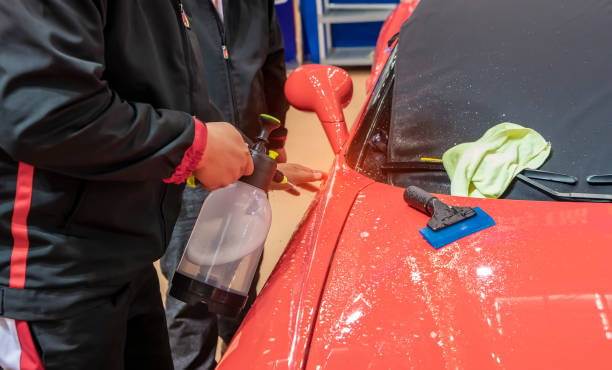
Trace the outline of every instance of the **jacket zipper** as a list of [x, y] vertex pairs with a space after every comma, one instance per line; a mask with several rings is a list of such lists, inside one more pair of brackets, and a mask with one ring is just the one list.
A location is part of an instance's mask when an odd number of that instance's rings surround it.
[[187, 29], [191, 29], [191, 26], [190, 21], [187, 15], [184, 10], [184, 8], [182, 4], [183, 3], [179, 1], [179, 9], [181, 17], [183, 24]]
[[[190, 21], [185, 11], [181, 0], [171, 0], [174, 6], [181, 23], [184, 28], [181, 30], [182, 36], [183, 47], [185, 51], [184, 56], [185, 64], [187, 71], [187, 85], [189, 96], [189, 113], [194, 114], [195, 101], [194, 98], [194, 85], [192, 80], [193, 76], [192, 69], [193, 52], [189, 38], [187, 34], [188, 31], [191, 27]], [[168, 234], [166, 231], [166, 226], [167, 222], [163, 205], [168, 191], [169, 185], [165, 184], [163, 193], [162, 193], [160, 201], [161, 206], [160, 210], [161, 216], [161, 229], [164, 245], [167, 246], [169, 242]]]
[[194, 88], [192, 79], [193, 73], [191, 62], [193, 58], [191, 58], [193, 52], [189, 38], [187, 33], [191, 26], [189, 19], [187, 15], [184, 10], [183, 4], [181, 0], [177, 0], [178, 10], [178, 15], [184, 27], [182, 34], [183, 41], [185, 53], [185, 63], [187, 71], [187, 82], [188, 86], [190, 107], [190, 114], [193, 114], [195, 105], [194, 96]]
[[225, 65], [228, 78], [228, 88], [230, 95], [230, 99], [232, 104], [232, 108], [234, 125], [238, 128], [240, 127], [240, 118], [238, 114], [238, 110], [235, 95], [235, 91], [231, 73], [231, 61], [229, 58], [229, 51], [227, 47], [226, 35], [225, 33], [224, 26], [220, 18], [217, 10], [214, 6], [210, 0], [209, 5], [213, 10], [221, 39], [221, 49], [222, 55], [225, 61]]

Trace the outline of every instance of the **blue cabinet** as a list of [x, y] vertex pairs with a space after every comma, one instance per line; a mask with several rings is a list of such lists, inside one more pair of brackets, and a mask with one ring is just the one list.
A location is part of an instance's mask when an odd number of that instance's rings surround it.
[[295, 22], [293, 9], [294, 3], [292, 0], [275, 0], [275, 9], [283, 36], [286, 61], [289, 63], [296, 62], [297, 56], [295, 26]]
[[302, 0], [301, 8], [304, 30], [311, 60], [317, 63], [345, 66], [366, 66], [372, 64], [372, 55], [378, 33], [384, 21], [397, 4], [398, 0], [365, 1], [357, 0]]

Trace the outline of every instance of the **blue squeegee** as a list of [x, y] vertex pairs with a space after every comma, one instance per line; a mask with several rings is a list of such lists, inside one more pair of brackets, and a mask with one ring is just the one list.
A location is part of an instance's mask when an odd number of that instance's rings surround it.
[[494, 221], [488, 214], [478, 207], [473, 208], [467, 207], [455, 207], [447, 205], [431, 194], [424, 190], [416, 186], [408, 186], [404, 193], [404, 199], [410, 206], [432, 217], [425, 228], [419, 230], [420, 234], [436, 249], [491, 226], [495, 225]]

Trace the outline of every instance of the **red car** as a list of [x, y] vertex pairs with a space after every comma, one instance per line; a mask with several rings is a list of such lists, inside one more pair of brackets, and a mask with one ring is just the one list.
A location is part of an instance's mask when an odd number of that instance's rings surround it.
[[[612, 369], [612, 175], [612, 53], [609, 46], [612, 0], [469, 0], [465, 1], [423, 0], [401, 28], [399, 37], [351, 132], [347, 132], [342, 110], [351, 98], [352, 84], [347, 72], [333, 66], [305, 65], [292, 72], [286, 85], [286, 95], [296, 108], [316, 112], [336, 155], [329, 175], [217, 368], [223, 369]], [[439, 164], [415, 165], [422, 156], [439, 158], [453, 145], [477, 140], [488, 128], [506, 120], [532, 128], [548, 140], [553, 151], [539, 170], [576, 179], [573, 183], [545, 180], [521, 172], [498, 200], [450, 195], [451, 180]], [[436, 250], [419, 232], [431, 217], [407, 204], [403, 197], [406, 188], [415, 184], [451, 206], [479, 207], [494, 220], [495, 225], [470, 234]]]

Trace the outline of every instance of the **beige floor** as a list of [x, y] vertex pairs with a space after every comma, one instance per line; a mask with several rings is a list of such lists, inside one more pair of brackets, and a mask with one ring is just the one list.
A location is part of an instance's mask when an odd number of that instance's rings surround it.
[[[258, 291], [262, 288], [307, 208], [316, 193], [310, 190], [301, 189], [301, 196], [295, 196], [283, 191], [273, 191], [269, 193], [273, 217], [271, 228], [265, 245], [263, 261], [260, 272], [261, 277], [258, 283]], [[304, 112], [291, 108], [288, 113], [286, 123], [289, 133], [286, 145], [289, 162], [295, 162], [316, 169], [328, 171], [333, 159], [333, 154], [323, 131], [314, 113]], [[370, 70], [366, 68], [347, 68], [353, 80], [354, 93], [352, 101], [345, 110], [345, 118], [350, 127], [358, 114], [365, 99], [365, 82]], [[167, 288], [167, 282], [160, 274], [160, 283], [163, 294]]]

